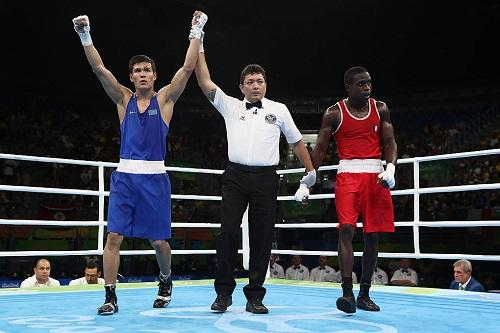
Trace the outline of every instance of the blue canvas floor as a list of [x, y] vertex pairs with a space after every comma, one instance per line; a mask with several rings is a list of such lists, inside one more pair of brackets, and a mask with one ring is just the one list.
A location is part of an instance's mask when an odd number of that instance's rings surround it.
[[0, 290], [0, 333], [23, 332], [79, 333], [98, 332], [157, 332], [164, 333], [187, 332], [197, 333], [226, 332], [234, 333], [267, 332], [295, 332], [299, 333], [314, 332], [356, 333], [435, 332], [462, 332], [486, 333], [500, 332], [500, 294], [463, 292], [437, 289], [373, 286], [371, 296], [381, 306], [382, 312], [367, 312], [360, 310], [353, 315], [346, 315], [335, 308], [335, 300], [342, 293], [338, 284], [287, 281], [271, 279], [265, 284], [268, 291], [264, 302], [271, 312], [267, 315], [255, 315], [245, 311], [245, 299], [242, 292], [243, 282], [239, 282], [233, 297], [233, 304], [224, 315], [212, 313], [209, 308], [215, 297], [211, 281], [174, 281], [173, 301], [167, 309], [153, 309], [152, 304], [158, 288], [152, 283], [118, 285], [119, 312], [111, 316], [96, 316], [96, 309], [102, 302], [104, 297], [102, 287], [96, 286], [85, 286], [22, 290], [18, 289]]

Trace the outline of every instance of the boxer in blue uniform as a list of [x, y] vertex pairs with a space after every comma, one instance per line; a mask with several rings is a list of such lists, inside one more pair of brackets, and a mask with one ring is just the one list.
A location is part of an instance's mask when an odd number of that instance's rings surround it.
[[148, 238], [155, 252], [160, 271], [158, 294], [153, 304], [154, 308], [163, 308], [170, 303], [172, 294], [171, 265], [171, 250], [167, 240], [171, 235], [170, 182], [164, 166], [166, 154], [166, 141], [175, 103], [183, 91], [189, 78], [194, 70], [199, 54], [203, 49], [201, 43], [203, 27], [207, 20], [207, 16], [198, 10], [194, 15], [189, 36], [189, 45], [183, 66], [179, 69], [170, 82], [156, 93], [154, 89], [154, 82], [157, 78], [155, 62], [145, 55], [138, 55], [131, 58], [129, 65], [129, 80], [134, 84], [135, 92], [118, 83], [113, 75], [105, 66], [91, 39], [89, 18], [84, 15], [76, 17], [73, 21], [75, 30], [79, 35], [88, 61], [107, 94], [116, 105], [120, 122], [121, 136], [120, 161], [117, 170], [112, 173], [108, 214], [108, 233], [103, 255], [103, 263], [106, 295], [104, 304], [98, 308], [97, 313], [101, 315], [109, 315], [118, 312], [117, 298], [115, 288], [120, 260], [120, 247], [124, 237]]

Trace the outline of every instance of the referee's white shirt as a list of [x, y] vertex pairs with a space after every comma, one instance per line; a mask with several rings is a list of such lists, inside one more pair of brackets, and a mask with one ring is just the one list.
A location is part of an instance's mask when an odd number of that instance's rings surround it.
[[270, 265], [269, 267], [270, 277], [273, 278], [285, 278], [285, 275], [284, 270], [282, 266], [276, 263], [273, 264], [275, 265]]
[[411, 268], [405, 269], [401, 268], [397, 270], [396, 270], [393, 275], [391, 279], [391, 281], [398, 280], [408, 280], [415, 284], [416, 285], [418, 285], [418, 275], [416, 271]]
[[[342, 274], [340, 270], [336, 272], [336, 278], [335, 282], [341, 283], [342, 281]], [[352, 272], [352, 283], [356, 284], [358, 283], [358, 279], [356, 273], [354, 272]]]
[[264, 98], [262, 100], [263, 109], [253, 108], [246, 110], [246, 100], [239, 100], [233, 97], [227, 95], [219, 88], [217, 88], [215, 98], [212, 104], [224, 118], [226, 127], [228, 146], [228, 157], [231, 162], [245, 165], [258, 166], [270, 166], [279, 164], [279, 143], [280, 133], [282, 131], [288, 143], [295, 143], [302, 139], [302, 135], [296, 126], [286, 105]]
[[39, 283], [36, 278], [36, 275], [33, 275], [22, 281], [20, 288], [41, 287], [49, 287], [60, 286], [60, 285], [59, 281], [50, 277], [49, 277], [47, 282], [43, 284]]
[[322, 267], [318, 266], [312, 269], [310, 273], [310, 277], [311, 281], [322, 282], [335, 282], [336, 280], [336, 273], [335, 269], [327, 265], [322, 268]]
[[[80, 277], [82, 278], [75, 279], [70, 281], [69, 284], [70, 285], [87, 285], [88, 283], [85, 277]], [[98, 282], [97, 284], [103, 285], [105, 284], [105, 280], [102, 278], [98, 278]]]
[[287, 268], [285, 275], [286, 279], [297, 280], [308, 280], [309, 278], [309, 269], [305, 266], [301, 264], [300, 266], [295, 266], [293, 265]]
[[387, 273], [383, 270], [380, 268], [378, 266], [372, 275], [371, 284], [374, 285], [384, 285], [388, 284], [388, 278]]

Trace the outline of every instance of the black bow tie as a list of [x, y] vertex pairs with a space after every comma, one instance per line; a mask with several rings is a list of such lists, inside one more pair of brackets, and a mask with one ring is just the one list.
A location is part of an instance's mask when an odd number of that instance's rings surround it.
[[327, 268], [323, 267], [318, 268], [321, 270], [325, 270]]
[[261, 108], [262, 108], [262, 101], [258, 101], [253, 103], [246, 102], [246, 109], [250, 109], [254, 107]]
[[402, 272], [405, 273], [409, 273], [408, 269], [402, 269]]
[[300, 266], [294, 266], [294, 270], [296, 270], [300, 269]]

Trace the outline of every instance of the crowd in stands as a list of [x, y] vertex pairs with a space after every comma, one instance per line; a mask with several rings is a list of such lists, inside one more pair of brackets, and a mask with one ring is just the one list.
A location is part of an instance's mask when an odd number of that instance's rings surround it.
[[[116, 112], [111, 105], [83, 105], [41, 97], [2, 95], [0, 127], [0, 152], [4, 153], [111, 162], [117, 162], [119, 154], [119, 126]], [[415, 108], [394, 108], [393, 117], [400, 158], [496, 148], [500, 147], [500, 119], [499, 104], [471, 103], [462, 105], [430, 106]], [[175, 110], [171, 124], [166, 165], [216, 169], [224, 169], [226, 164], [226, 138], [223, 119], [205, 103], [203, 108], [186, 106], [187, 110]], [[0, 159], [0, 184], [87, 189], [96, 190], [98, 186], [97, 168], [52, 163], [39, 163]], [[420, 195], [420, 219], [425, 221], [500, 219], [500, 197], [498, 191], [475, 191], [469, 192]], [[0, 218], [21, 219], [36, 219], [43, 215], [43, 209], [57, 211], [58, 207], [72, 207], [72, 213], [67, 212], [61, 219], [97, 220], [97, 199], [89, 196], [54, 195], [16, 192], [0, 192]], [[459, 159], [438, 163], [422, 163], [421, 187], [462, 185], [500, 182], [500, 156]], [[220, 219], [218, 202], [191, 200], [172, 200], [172, 213], [174, 222], [216, 222]], [[193, 194], [220, 195], [219, 176], [184, 174], [171, 172], [172, 194]], [[335, 248], [335, 233], [322, 231], [298, 233], [292, 230], [281, 235], [280, 246], [308, 250], [307, 239], [328, 251]], [[286, 213], [280, 212], [278, 222], [336, 222], [331, 200], [322, 200], [311, 216], [287, 217]], [[394, 200], [397, 221], [413, 221], [413, 196], [396, 196]], [[292, 113], [299, 128], [310, 131], [318, 129], [322, 113]], [[397, 189], [412, 188], [413, 180], [411, 165], [401, 165], [397, 172]], [[333, 173], [323, 173], [314, 189], [314, 193], [331, 193], [335, 185]], [[0, 245], [6, 250], [16, 250], [16, 229], [9, 227], [2, 232], [6, 238]], [[297, 161], [289, 157], [287, 144], [281, 144], [282, 169], [297, 167]], [[294, 186], [287, 187], [292, 178], [284, 177], [280, 191], [281, 195], [290, 195]], [[462, 252], [483, 251], [487, 245], [476, 244], [471, 240]], [[462, 237], [474, 237], [476, 233], [486, 234], [489, 228], [475, 228], [474, 232], [463, 230]], [[336, 164], [333, 142], [324, 164]], [[178, 264], [178, 269], [188, 272], [197, 266], [196, 262]], [[207, 259], [207, 263], [199, 264], [198, 271], [211, 269]], [[111, 168], [105, 170], [105, 183], [108, 187]], [[75, 241], [71, 245], [76, 249], [83, 242]], [[16, 274], [26, 275], [28, 269]], [[66, 271], [67, 276], [75, 273]], [[494, 236], [488, 235], [494, 242]]]

